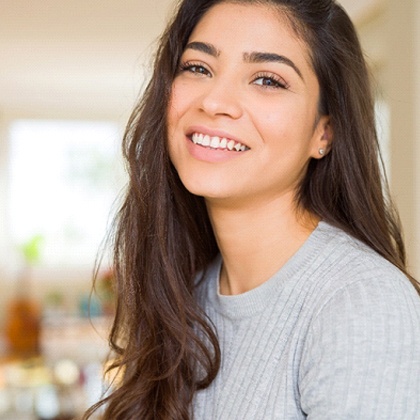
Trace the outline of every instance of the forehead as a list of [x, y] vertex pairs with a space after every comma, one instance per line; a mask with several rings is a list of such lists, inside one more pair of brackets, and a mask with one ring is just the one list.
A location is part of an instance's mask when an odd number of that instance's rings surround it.
[[244, 50], [263, 50], [269, 48], [278, 52], [279, 49], [294, 51], [295, 55], [299, 55], [312, 67], [309, 48], [302, 36], [295, 19], [285, 7], [269, 4], [246, 2], [225, 1], [212, 6], [202, 17], [194, 29], [190, 37], [189, 42], [198, 40], [203, 37], [210, 38], [204, 41], [213, 41], [227, 48], [233, 44], [243, 46]]

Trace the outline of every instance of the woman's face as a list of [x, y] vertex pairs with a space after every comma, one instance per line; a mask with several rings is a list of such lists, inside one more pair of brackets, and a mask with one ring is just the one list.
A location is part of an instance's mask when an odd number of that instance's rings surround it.
[[221, 3], [211, 8], [194, 29], [180, 61], [180, 69], [174, 80], [168, 114], [168, 137], [170, 157], [184, 185], [191, 193], [205, 197], [207, 201], [239, 204], [254, 200], [271, 200], [282, 197], [294, 197], [297, 186], [304, 175], [311, 157], [320, 158], [319, 148], [326, 147], [324, 132], [328, 123], [328, 117], [318, 117], [319, 84], [312, 68], [307, 47], [296, 35], [278, 9], [268, 6], [246, 4]]

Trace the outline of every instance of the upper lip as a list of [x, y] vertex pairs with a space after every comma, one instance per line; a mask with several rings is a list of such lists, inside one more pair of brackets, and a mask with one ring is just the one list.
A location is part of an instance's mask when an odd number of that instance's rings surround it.
[[189, 128], [186, 133], [187, 137], [191, 137], [194, 133], [197, 133], [210, 136], [211, 137], [216, 137], [229, 139], [246, 146], [249, 148], [248, 144], [244, 142], [244, 141], [229, 133], [225, 131], [217, 129], [214, 129], [202, 126], [192, 126], [194, 127], [189, 127]]

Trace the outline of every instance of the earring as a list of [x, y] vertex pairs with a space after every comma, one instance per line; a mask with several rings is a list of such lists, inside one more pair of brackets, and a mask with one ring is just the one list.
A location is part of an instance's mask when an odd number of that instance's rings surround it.
[[324, 156], [325, 154], [325, 149], [321, 148], [318, 150], [318, 151], [321, 156]]

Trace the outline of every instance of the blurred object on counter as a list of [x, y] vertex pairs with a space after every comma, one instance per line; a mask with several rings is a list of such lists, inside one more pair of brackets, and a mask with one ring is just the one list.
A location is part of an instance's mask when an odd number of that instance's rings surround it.
[[115, 279], [113, 270], [110, 268], [106, 270], [98, 273], [94, 287], [94, 289], [91, 293], [87, 293], [81, 296], [79, 303], [80, 316], [88, 318], [103, 317], [110, 317], [114, 315], [115, 311], [115, 291], [114, 289]]
[[43, 357], [51, 366], [60, 360], [72, 360], [79, 366], [87, 365], [91, 363], [102, 362], [107, 358], [109, 350], [107, 339], [108, 333], [111, 323], [110, 318], [100, 317], [91, 319], [72, 316], [66, 316], [54, 318], [45, 318], [43, 321], [41, 335], [41, 350]]
[[92, 318], [96, 318], [102, 316], [102, 306], [98, 296], [92, 292], [93, 293], [86, 293], [81, 296], [79, 302], [79, 310], [80, 316], [87, 319]]
[[[100, 398], [102, 391], [102, 371], [101, 364], [95, 363], [80, 367], [71, 360], [61, 360], [49, 366], [41, 357], [24, 360], [6, 361], [0, 362], [0, 420], [69, 420], [78, 418], [95, 399], [94, 403]], [[96, 385], [93, 389], [92, 384]]]
[[40, 338], [41, 310], [40, 305], [29, 297], [21, 296], [13, 299], [10, 303], [7, 312], [7, 318], [5, 328], [7, 343], [7, 351], [11, 356], [20, 357], [27, 357], [39, 355], [40, 349], [39, 336]]
[[39, 342], [41, 323], [41, 305], [32, 297], [32, 274], [33, 266], [39, 262], [41, 258], [41, 251], [43, 240], [42, 235], [36, 235], [22, 245], [21, 249], [24, 261], [24, 267], [21, 274], [18, 279], [16, 295], [11, 301], [7, 311], [5, 329], [8, 351], [11, 356], [20, 357], [29, 357], [39, 355]]
[[109, 269], [99, 274], [96, 283], [95, 288], [101, 303], [102, 311], [105, 316], [112, 316], [115, 311], [115, 277], [113, 269], [109, 267]]
[[0, 420], [68, 420], [79, 418], [88, 407], [98, 401], [102, 396], [109, 384], [104, 378], [104, 367], [108, 354], [108, 347], [106, 338], [111, 324], [111, 318], [99, 317], [91, 320], [86, 318], [74, 316], [55, 316], [53, 311], [42, 319], [39, 349], [42, 356], [27, 358], [6, 357], [0, 360]]
[[65, 299], [63, 294], [58, 291], [54, 290], [46, 294], [44, 301], [43, 310], [43, 318], [57, 318], [65, 316], [68, 312], [68, 308], [66, 308], [65, 303]]

